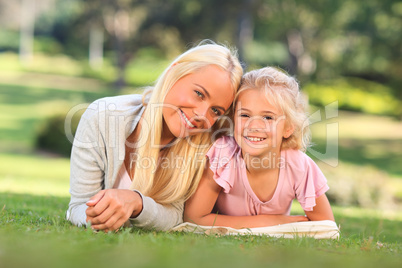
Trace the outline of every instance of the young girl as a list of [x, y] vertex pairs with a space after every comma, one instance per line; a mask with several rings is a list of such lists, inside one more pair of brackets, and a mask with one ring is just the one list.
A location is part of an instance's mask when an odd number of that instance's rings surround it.
[[[261, 227], [301, 221], [335, 220], [325, 192], [329, 189], [325, 177], [314, 162], [304, 153], [299, 150], [305, 150], [308, 145], [309, 137], [307, 119], [302, 97], [300, 93], [298, 84], [295, 79], [272, 67], [268, 67], [252, 71], [244, 75], [240, 88], [235, 98], [234, 121], [234, 137], [224, 136], [215, 142], [207, 154], [209, 168], [206, 168], [195, 194], [185, 203], [184, 221], [206, 226], [225, 226], [235, 228], [246, 228]], [[289, 216], [292, 202], [294, 198], [298, 200], [305, 212], [306, 216]]]
[[160, 230], [167, 230], [182, 222], [183, 208], [184, 201], [195, 191], [205, 166], [205, 154], [211, 144], [211, 130], [221, 128], [220, 116], [225, 114], [231, 105], [243, 74], [241, 66], [235, 54], [226, 47], [215, 44], [203, 44], [189, 50], [176, 58], [160, 77], [152, 90], [142, 95], [127, 95], [100, 99], [90, 105], [81, 118], [74, 140], [71, 158], [70, 193], [71, 199], [66, 218], [78, 226], [90, 223], [93, 229], [107, 231], [116, 230], [129, 220], [135, 226]]

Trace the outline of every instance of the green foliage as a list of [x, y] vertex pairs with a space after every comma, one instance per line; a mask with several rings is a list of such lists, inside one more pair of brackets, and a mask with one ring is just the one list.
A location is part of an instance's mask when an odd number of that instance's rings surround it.
[[171, 61], [166, 60], [164, 56], [160, 50], [150, 48], [146, 48], [140, 50], [132, 60], [128, 63], [125, 74], [126, 82], [130, 85], [135, 86], [139, 86], [152, 85], [168, 65]]
[[53, 38], [44, 36], [39, 36], [34, 39], [34, 49], [35, 53], [40, 52], [38, 53], [43, 53], [47, 55], [57, 55], [62, 53], [63, 51], [62, 45]]
[[59, 154], [66, 157], [70, 156], [72, 145], [71, 141], [66, 136], [65, 127], [74, 135], [76, 131], [82, 112], [79, 114], [75, 114], [71, 121], [66, 119], [66, 114], [62, 114], [54, 115], [46, 119], [38, 129], [36, 136], [36, 140], [35, 145], [36, 149], [41, 150], [47, 151]]
[[371, 114], [398, 116], [402, 116], [402, 102], [393, 95], [391, 89], [383, 85], [365, 80], [354, 78], [345, 78], [314, 84], [315, 83], [308, 84], [303, 88], [309, 98], [309, 103], [320, 106], [324, 106], [337, 101], [340, 109], [344, 109], [363, 112]]
[[[370, 0], [363, 6], [357, 1], [348, 0], [340, 1], [302, 1], [296, 0], [268, 1], [254, 1], [250, 0], [236, 1], [223, 0], [219, 1], [206, 0], [202, 1], [190, 0], [154, 1], [114, 0], [107, 1], [91, 0], [74, 0], [66, 1], [59, 0], [39, 5], [36, 11], [35, 30], [35, 50], [53, 54], [61, 53], [85, 60], [88, 56], [90, 29], [94, 27], [102, 29], [104, 36], [104, 53], [114, 68], [112, 80], [123, 79], [122, 74], [126, 72], [130, 84], [136, 86], [153, 81], [153, 76], [148, 77], [142, 72], [125, 71], [126, 65], [143, 47], [157, 47], [169, 57], [178, 54], [191, 45], [207, 38], [237, 46], [247, 66], [279, 65], [304, 82], [336, 79], [344, 75], [366, 78], [373, 81], [383, 81], [393, 88], [393, 94], [401, 100], [401, 43], [399, 38], [402, 34], [401, 11], [401, 4], [394, 0]], [[19, 17], [6, 14], [10, 10], [20, 10], [22, 1], [2, 1], [3, 8], [0, 8], [0, 21], [5, 29], [0, 31], [0, 51], [8, 50], [17, 51], [19, 43]], [[381, 110], [376, 100], [370, 100], [370, 110]], [[80, 70], [79, 75], [92, 73]], [[110, 81], [110, 75], [105, 75], [105, 81]]]
[[18, 51], [19, 47], [19, 39], [20, 37], [18, 32], [13, 31], [9, 31], [2, 29], [0, 29], [0, 52], [5, 51]]
[[37, 133], [44, 127], [41, 123], [47, 118], [60, 114], [64, 114], [77, 104], [84, 104], [105, 96], [112, 95], [113, 92], [105, 90], [106, 85], [92, 79], [74, 78], [63, 76], [45, 75], [36, 73], [26, 73], [12, 72], [0, 79], [7, 84], [0, 84], [0, 147], [2, 152], [31, 152], [35, 147]]
[[[246, 61], [252, 64], [257, 66], [264, 67], [268, 65], [273, 66], [279, 65], [284, 66], [288, 60], [289, 55], [286, 47], [280, 42], [268, 42], [260, 43], [255, 41], [247, 44], [245, 48], [244, 55]], [[257, 68], [256, 66], [252, 68]]]

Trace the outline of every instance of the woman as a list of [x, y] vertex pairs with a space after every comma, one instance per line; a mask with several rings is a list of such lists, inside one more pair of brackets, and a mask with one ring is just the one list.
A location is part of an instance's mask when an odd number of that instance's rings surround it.
[[71, 199], [66, 218], [78, 226], [90, 223], [93, 229], [107, 231], [117, 230], [129, 220], [134, 226], [159, 230], [167, 230], [182, 222], [183, 204], [195, 191], [205, 166], [205, 153], [212, 142], [211, 138], [214, 131], [224, 126], [220, 117], [228, 111], [239, 85], [242, 74], [242, 68], [236, 56], [226, 47], [214, 44], [204, 44], [193, 48], [178, 57], [162, 74], [154, 87], [143, 95], [129, 95], [101, 99], [91, 104], [81, 118], [74, 141], [71, 158], [70, 193]]

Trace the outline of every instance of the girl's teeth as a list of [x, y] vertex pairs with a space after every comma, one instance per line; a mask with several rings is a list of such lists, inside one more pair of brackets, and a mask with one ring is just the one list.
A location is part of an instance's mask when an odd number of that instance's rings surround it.
[[264, 140], [264, 138], [250, 137], [245, 137], [246, 139], [251, 141], [256, 142]]
[[196, 127], [190, 122], [182, 111], [181, 112], [183, 117], [187, 124], [192, 128]]

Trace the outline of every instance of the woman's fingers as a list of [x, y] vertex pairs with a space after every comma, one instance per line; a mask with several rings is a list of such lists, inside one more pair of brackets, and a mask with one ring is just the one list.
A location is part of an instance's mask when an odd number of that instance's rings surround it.
[[[100, 200], [96, 205], [92, 207], [88, 207], [86, 212], [87, 216], [87, 222], [91, 222], [91, 228], [98, 230], [104, 230], [110, 231], [115, 230], [121, 227], [130, 217], [133, 213], [137, 211], [141, 211], [142, 207], [142, 200], [139, 194], [135, 192], [128, 190], [108, 189], [110, 190], [105, 190]], [[94, 200], [96, 199], [94, 195]]]
[[102, 190], [96, 194], [87, 201], [86, 204], [87, 206], [92, 207], [94, 206], [102, 199], [105, 194], [105, 190]]
[[[114, 231], [118, 229], [122, 226], [123, 226], [125, 222], [129, 219], [131, 213], [127, 213], [121, 210], [120, 211], [116, 211], [111, 209], [107, 209], [115, 212], [108, 220], [99, 224], [92, 225], [91, 227], [96, 230], [103, 230], [106, 232], [110, 231]], [[107, 213], [106, 210], [105, 213]]]
[[86, 211], [87, 216], [94, 218], [99, 216], [100, 215], [108, 208], [110, 204], [110, 200], [107, 196], [103, 196], [103, 198], [94, 206], [89, 206]]
[[113, 231], [114, 231], [120, 228], [127, 220], [125, 217], [119, 217], [118, 215], [114, 215], [110, 218], [109, 218], [107, 222], [96, 225], [93, 225], [90, 227], [96, 230], [102, 230], [106, 232]]
[[[106, 207], [100, 207], [99, 209], [100, 213], [96, 210], [98, 209], [97, 207], [93, 208], [87, 210], [87, 221], [90, 221], [92, 227], [97, 225], [100, 224], [104, 223], [110, 219], [115, 213], [115, 211], [108, 206]], [[101, 205], [100, 202], [99, 205]]]

